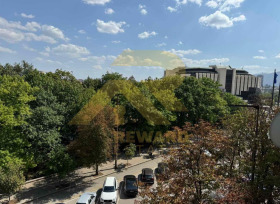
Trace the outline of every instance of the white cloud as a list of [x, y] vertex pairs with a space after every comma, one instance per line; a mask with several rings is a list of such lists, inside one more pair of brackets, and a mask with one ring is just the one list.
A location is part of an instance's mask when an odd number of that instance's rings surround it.
[[106, 8], [105, 10], [105, 14], [109, 14], [108, 15], [115, 13], [113, 9], [111, 8]]
[[182, 58], [182, 59], [188, 67], [189, 66], [209, 66], [209, 64], [221, 64], [226, 63], [230, 61], [229, 58], [217, 58], [209, 59], [195, 60], [187, 58]]
[[276, 56], [274, 57], [276, 58], [280, 58], [280, 53]]
[[168, 5], [167, 10], [172, 13], [177, 11], [177, 8], [174, 8], [169, 6]]
[[243, 21], [247, 20], [245, 19], [247, 18], [243, 15], [238, 16], [240, 17], [230, 18], [224, 14], [220, 11], [216, 11], [216, 12], [208, 16], [203, 16], [199, 19], [199, 23], [200, 23], [205, 26], [214, 27], [218, 29], [222, 28], [226, 28], [231, 27], [234, 25], [234, 22]]
[[148, 38], [152, 36], [156, 36], [158, 34], [154, 31], [150, 32], [145, 31], [145, 32], [138, 34], [138, 38], [143, 39], [144, 39]]
[[268, 59], [264, 56], [255, 56], [252, 58], [257, 59], [262, 59], [260, 60]]
[[97, 19], [97, 30], [102, 33], [114, 34], [123, 33], [124, 31], [125, 30], [121, 27], [127, 23], [125, 22], [117, 22], [111, 21], [105, 22], [101, 20]]
[[51, 37], [44, 35], [37, 35], [33, 33], [25, 33], [25, 40], [28, 41], [39, 41], [48, 43], [52, 44], [56, 44], [54, 43], [58, 42]]
[[34, 15], [30, 14], [29, 15], [24, 13], [21, 13], [21, 15], [23, 18], [27, 18], [31, 19], [35, 17]]
[[233, 8], [239, 8], [244, 1], [245, 0], [226, 0], [221, 4], [220, 9], [222, 11], [229, 11]]
[[86, 47], [82, 47], [77, 45], [71, 44], [62, 44], [56, 47], [51, 49], [52, 52], [58, 55], [62, 55], [70, 57], [74, 57], [77, 58], [85, 55], [89, 55], [90, 53], [90, 52]]
[[258, 50], [259, 53], [264, 53], [264, 50]]
[[104, 56], [92, 56], [82, 57], [78, 59], [83, 62], [87, 62], [91, 64], [99, 65], [110, 64], [116, 59], [116, 57], [111, 55], [106, 55], [108, 56], [102, 55]]
[[188, 3], [189, 2], [198, 4], [200, 6], [202, 2], [202, 0], [175, 0], [177, 6], [184, 5]]
[[241, 5], [245, 0], [208, 0], [207, 4], [206, 2], [206, 6], [207, 6], [214, 9], [217, 8], [219, 8], [217, 9], [223, 12], [225, 12], [229, 11], [234, 8], [239, 8]]
[[82, 34], [86, 34], [86, 31], [84, 30], [79, 30], [78, 33]]
[[262, 66], [258, 65], [246, 65], [241, 68], [244, 69], [248, 71], [252, 74], [258, 74], [262, 72], [268, 72], [273, 71], [273, 68], [271, 67]]
[[24, 27], [26, 26], [21, 25], [21, 23], [20, 22], [8, 21], [5, 19], [1, 17], [0, 18], [0, 27], [5, 28], [9, 28], [23, 30], [28, 30]]
[[[40, 41], [50, 43], [57, 43], [56, 39], [59, 39], [67, 41], [69, 39], [65, 37], [63, 32], [60, 29], [50, 25], [45, 25], [41, 26], [39, 23], [32, 21], [34, 22], [27, 22], [26, 25], [22, 25], [21, 22], [9, 21], [1, 17], [0, 18], [0, 39], [4, 40], [10, 43], [14, 43], [19, 42], [24, 40], [27, 41]], [[37, 31], [41, 31], [41, 34], [35, 34], [35, 32], [39, 32]]]
[[167, 45], [167, 44], [163, 42], [164, 43], [160, 43], [155, 46], [159, 47], [162, 47]]
[[47, 63], [50, 64], [63, 65], [63, 63], [61, 63], [61, 62], [48, 59], [44, 59], [40, 57], [36, 57], [35, 60], [41, 62]]
[[179, 40], [178, 45], [182, 45], [183, 43], [184, 42], [180, 41]]
[[27, 22], [25, 27], [26, 27], [27, 30], [33, 32], [35, 32], [39, 29], [41, 29], [41, 25], [39, 23], [35, 22]]
[[0, 54], [1, 52], [4, 53], [15, 54], [16, 52], [8, 48], [2, 47], [0, 45]]
[[49, 57], [49, 53], [47, 52], [39, 52], [39, 54], [44, 56]]
[[122, 41], [112, 41], [113, 44], [118, 44]]
[[175, 12], [177, 12], [179, 7], [182, 7], [180, 6], [185, 5], [189, 2], [194, 3], [200, 6], [201, 6], [202, 2], [202, 0], [174, 0], [176, 4], [174, 7], [169, 6], [168, 5], [167, 10], [172, 13]]
[[208, 1], [206, 4], [206, 6], [207, 6], [214, 9], [218, 7], [218, 3], [216, 1], [210, 0], [212, 1]]
[[112, 0], [84, 0], [82, 1], [86, 4], [93, 5], [105, 5], [105, 4], [110, 2]]
[[240, 16], [233, 18], [232, 19], [233, 22], [244, 21], [246, 20], [246, 17], [244, 15], [240, 15]]
[[25, 37], [23, 33], [21, 32], [16, 32], [12, 30], [5, 29], [1, 29], [0, 27], [0, 39], [4, 40], [5, 41], [10, 43], [14, 43], [24, 40]]
[[96, 65], [92, 66], [94, 69], [98, 69], [101, 70], [102, 68], [102, 66], [100, 65]]
[[201, 53], [201, 51], [196, 49], [182, 50], [178, 50], [172, 49], [168, 51], [181, 57], [182, 57], [186, 55], [196, 55]]
[[26, 45], [23, 45], [23, 48], [27, 50], [32, 52], [36, 52], [37, 50]]
[[43, 35], [44, 34], [51, 37], [56, 39], [60, 39], [66, 41], [70, 40], [69, 39], [65, 37], [63, 32], [60, 29], [50, 25], [43, 25], [42, 28]]
[[202, 0], [189, 0], [189, 2], [195, 3], [199, 5], [200, 7], [202, 3]]
[[148, 13], [146, 9], [146, 6], [144, 5], [139, 4], [139, 8], [140, 12], [142, 15], [146, 15]]

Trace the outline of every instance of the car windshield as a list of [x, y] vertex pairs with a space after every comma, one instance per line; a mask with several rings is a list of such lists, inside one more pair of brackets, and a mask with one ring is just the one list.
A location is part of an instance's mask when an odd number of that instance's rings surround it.
[[137, 188], [137, 183], [135, 179], [127, 179], [126, 182], [126, 186], [129, 188]]
[[103, 191], [106, 192], [114, 192], [115, 190], [114, 186], [105, 186]]
[[153, 178], [153, 176], [151, 175], [144, 175], [145, 178]]

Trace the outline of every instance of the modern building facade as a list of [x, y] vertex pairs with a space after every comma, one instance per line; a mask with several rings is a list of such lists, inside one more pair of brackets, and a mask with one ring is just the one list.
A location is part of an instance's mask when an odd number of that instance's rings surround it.
[[192, 76], [198, 78], [206, 77], [218, 82], [221, 84], [221, 88], [225, 91], [234, 95], [245, 97], [242, 96], [248, 95], [248, 93], [256, 92], [257, 90], [262, 88], [262, 76], [255, 76], [250, 74], [244, 70], [232, 68], [229, 66], [222, 66], [212, 65], [206, 68], [194, 67], [193, 68], [183, 67], [176, 68], [172, 70], [166, 70], [163, 76], [181, 75], [179, 76], [188, 77]]

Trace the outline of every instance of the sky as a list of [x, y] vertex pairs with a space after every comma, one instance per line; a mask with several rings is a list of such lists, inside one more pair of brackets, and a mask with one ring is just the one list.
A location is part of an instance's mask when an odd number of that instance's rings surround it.
[[138, 81], [150, 77], [163, 77], [164, 69], [160, 67], [125, 67], [111, 66], [115, 59], [125, 50], [160, 50], [174, 53], [179, 56], [188, 67], [207, 67], [211, 65], [228, 65], [232, 67], [247, 70], [253, 74], [273, 72], [280, 65], [280, 0], [274, 0], [141, 0], [50, 0], [46, 1], [38, 0], [0, 0], [0, 64], [14, 64], [24, 60], [32, 64], [38, 69], [45, 72], [52, 71], [59, 69], [70, 71], [79, 79], [84, 79], [88, 77], [96, 78], [107, 72], [118, 72], [127, 77], [134, 76]]

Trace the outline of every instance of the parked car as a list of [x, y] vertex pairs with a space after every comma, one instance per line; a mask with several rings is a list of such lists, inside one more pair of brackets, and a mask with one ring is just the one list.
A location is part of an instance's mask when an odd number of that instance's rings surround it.
[[102, 192], [100, 198], [100, 203], [102, 204], [109, 203], [116, 204], [118, 199], [118, 183], [116, 178], [114, 177], [107, 177], [104, 183]]
[[83, 194], [82, 194], [76, 204], [94, 204], [96, 199], [96, 193], [94, 192], [88, 192]]
[[154, 184], [154, 174], [152, 169], [150, 168], [146, 168], [142, 169], [141, 181], [148, 184]]
[[157, 176], [160, 175], [166, 174], [168, 170], [168, 164], [163, 162], [159, 162], [161, 163], [158, 163], [158, 168], [156, 168], [155, 172]]
[[123, 188], [124, 192], [127, 196], [136, 197], [138, 193], [138, 185], [137, 178], [133, 175], [125, 175], [123, 181], [124, 179], [124, 184]]

